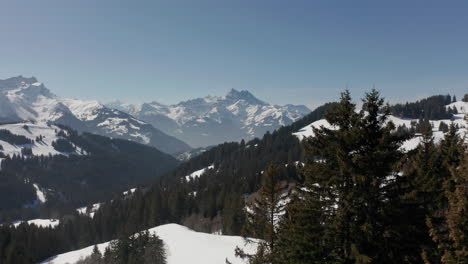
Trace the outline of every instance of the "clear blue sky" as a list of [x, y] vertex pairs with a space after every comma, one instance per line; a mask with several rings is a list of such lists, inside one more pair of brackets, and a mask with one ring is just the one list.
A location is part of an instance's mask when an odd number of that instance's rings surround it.
[[278, 104], [292, 103], [312, 106], [337, 98], [339, 92], [348, 87], [356, 98], [374, 85], [391, 101], [411, 100], [437, 93], [461, 95], [468, 90], [468, 1], [395, 0], [389, 1], [344, 1], [226, 0], [149, 1], [87, 0], [70, 1], [58, 0], [11, 0], [0, 3], [0, 79], [16, 75], [35, 76], [54, 92], [62, 96], [107, 101], [113, 99], [135, 102], [155, 100], [166, 103], [207, 95], [224, 95], [231, 88], [249, 90], [261, 99]]

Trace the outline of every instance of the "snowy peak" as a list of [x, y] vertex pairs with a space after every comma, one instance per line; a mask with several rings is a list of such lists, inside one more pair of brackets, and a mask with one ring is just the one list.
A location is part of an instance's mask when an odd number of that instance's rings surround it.
[[173, 105], [165, 105], [155, 102], [132, 105], [120, 102], [113, 102], [107, 105], [128, 113], [160, 129], [166, 133], [187, 142], [195, 147], [203, 147], [218, 144], [227, 141], [238, 141], [242, 139], [248, 140], [256, 137], [260, 137], [268, 131], [272, 131], [282, 126], [288, 125], [304, 116], [311, 111], [303, 105], [271, 105], [258, 99], [251, 93], [245, 90], [239, 91], [232, 88], [225, 97], [209, 96], [184, 101]]
[[235, 89], [231, 89], [229, 93], [227, 94], [225, 98], [229, 100], [236, 101], [243, 100], [248, 103], [251, 104], [261, 105], [265, 105], [268, 104], [258, 99], [252, 94], [248, 91], [247, 90], [243, 90], [239, 91]]
[[99, 134], [107, 136], [131, 140], [136, 142], [153, 146], [167, 153], [173, 154], [190, 150], [190, 146], [181, 141], [167, 135], [150, 125], [124, 112], [115, 109], [111, 109], [97, 101], [91, 101], [63, 98], [57, 96], [52, 93], [41, 83], [39, 83], [35, 77], [27, 78], [20, 76], [0, 81], [0, 122], [20, 122], [25, 121], [39, 123], [44, 123], [51, 122], [65, 125], [77, 130]]
[[20, 75], [21, 76], [13, 77], [4, 80], [0, 80], [0, 89], [4, 90], [7, 89], [13, 89], [22, 87], [26, 86], [30, 86], [34, 83], [36, 87], [37, 86], [41, 83], [38, 83], [37, 79], [34, 77], [27, 78]]

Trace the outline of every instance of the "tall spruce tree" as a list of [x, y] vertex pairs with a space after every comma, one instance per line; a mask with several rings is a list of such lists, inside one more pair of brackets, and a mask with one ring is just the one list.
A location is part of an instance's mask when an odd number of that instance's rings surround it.
[[438, 258], [426, 263], [438, 263], [451, 264], [468, 263], [468, 163], [467, 147], [463, 145], [464, 140], [457, 135], [456, 128], [453, 124], [446, 135], [440, 146], [444, 162], [444, 174], [440, 175], [446, 178], [443, 185], [444, 196], [443, 203], [432, 215], [427, 220], [430, 236], [436, 244], [439, 252]]
[[[292, 248], [298, 245], [303, 244], [318, 253], [322, 252], [326, 255], [315, 254], [315, 259], [308, 262], [295, 261], [290, 263], [395, 263], [388, 255], [389, 250], [386, 238], [385, 214], [389, 202], [385, 190], [385, 186], [389, 176], [395, 176], [395, 166], [403, 154], [399, 149], [404, 139], [401, 135], [397, 135], [394, 125], [387, 120], [389, 113], [382, 99], [377, 91], [373, 90], [363, 98], [363, 110], [357, 112], [354, 104], [348, 91], [343, 93], [339, 105], [325, 117], [331, 127], [314, 128], [314, 136], [305, 141], [305, 146], [308, 159], [305, 172], [308, 179], [308, 188], [313, 195], [303, 196], [310, 200], [298, 211], [314, 210], [309, 215], [319, 216], [320, 222], [311, 225], [312, 229], [317, 227], [323, 238], [311, 237], [307, 243], [291, 241], [291, 248], [284, 250], [301, 250]], [[294, 234], [293, 223], [289, 228], [292, 237], [300, 237], [300, 234]], [[293, 218], [294, 214], [288, 216]]]
[[[251, 204], [247, 205], [246, 214], [246, 220], [243, 231], [246, 243], [254, 243], [257, 247], [257, 251], [253, 254], [246, 252], [238, 247], [236, 249], [236, 256], [247, 260], [249, 264], [276, 263], [275, 257], [278, 234], [278, 225], [284, 213], [284, 199], [286, 195], [286, 186], [279, 181], [280, 171], [277, 165], [271, 165], [266, 168], [263, 174], [261, 187], [257, 196]], [[249, 236], [256, 239], [248, 238]]]
[[452, 169], [452, 175], [453, 187], [446, 186], [446, 193], [448, 200], [448, 208], [446, 212], [446, 216], [449, 233], [449, 243], [443, 247], [444, 249], [444, 253], [441, 261], [445, 264], [464, 264], [468, 263], [468, 151], [465, 150], [463, 161], [460, 167]]
[[290, 202], [286, 208], [286, 214], [285, 218], [280, 224], [278, 235], [278, 240], [275, 258], [277, 263], [286, 264], [320, 264], [333, 263], [333, 257], [330, 253], [330, 244], [326, 241], [331, 238], [327, 235], [324, 224], [327, 214], [323, 212], [322, 208], [324, 203], [313, 190], [313, 186], [306, 182], [305, 187], [296, 189], [295, 194], [293, 194]]
[[444, 203], [444, 198], [442, 186], [444, 182], [443, 171], [442, 158], [434, 142], [431, 124], [422, 123], [422, 131], [421, 140], [414, 158], [410, 162], [410, 167], [405, 171], [405, 175], [408, 179], [409, 186], [406, 193], [401, 198], [413, 207], [413, 212], [406, 217], [411, 218], [407, 223], [413, 223], [415, 226], [414, 236], [420, 238], [419, 246], [422, 260], [426, 263], [438, 263], [437, 261], [440, 257], [440, 253], [436, 245], [430, 238], [427, 223], [435, 220], [440, 217], [440, 209]]

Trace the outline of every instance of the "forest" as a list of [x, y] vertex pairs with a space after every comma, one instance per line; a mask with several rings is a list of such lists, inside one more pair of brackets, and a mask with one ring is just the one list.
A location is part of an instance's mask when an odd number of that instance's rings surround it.
[[[120, 193], [137, 185], [153, 180], [163, 174], [176, 167], [179, 163], [176, 159], [151, 147], [125, 140], [109, 138], [87, 133], [79, 133], [66, 127], [57, 132], [62, 136], [52, 143], [55, 149], [66, 152], [71, 152], [78, 147], [88, 155], [43, 155], [39, 156], [15, 155], [4, 158], [1, 163], [0, 176], [0, 222], [12, 221], [17, 219], [44, 218], [56, 218], [60, 216], [71, 214], [79, 207], [98, 202], [112, 199], [116, 193]], [[33, 203], [36, 198], [36, 190], [32, 187], [33, 182], [43, 189], [47, 197], [47, 202], [39, 208], [31, 208], [25, 205]]]
[[[250, 263], [468, 263], [468, 157], [466, 139], [460, 137], [455, 126], [449, 126], [441, 143], [434, 142], [431, 125], [424, 122], [419, 124], [422, 140], [415, 150], [403, 152], [400, 148], [404, 141], [413, 136], [414, 131], [397, 129], [393, 123], [386, 121], [392, 110], [375, 90], [364, 96], [363, 110], [357, 111], [349, 92], [343, 93], [339, 102], [327, 104], [318, 108], [302, 120], [257, 139], [247, 142], [221, 144], [192, 159], [145, 187], [138, 188], [131, 198], [117, 198], [105, 203], [92, 219], [72, 211], [61, 219], [59, 226], [53, 229], [20, 224], [17, 228], [5, 225], [0, 227], [0, 259], [2, 263], [34, 263], [56, 254], [115, 239], [126, 237], [148, 228], [167, 223], [182, 223], [196, 230], [210, 232], [221, 230], [223, 234], [259, 238], [257, 254], [247, 255], [239, 249], [236, 253]], [[313, 137], [301, 142], [291, 133], [323, 117], [338, 129], [316, 128]], [[202, 177], [187, 179], [189, 173], [212, 165], [213, 169], [208, 170]], [[286, 205], [283, 201], [286, 193], [289, 201]]]

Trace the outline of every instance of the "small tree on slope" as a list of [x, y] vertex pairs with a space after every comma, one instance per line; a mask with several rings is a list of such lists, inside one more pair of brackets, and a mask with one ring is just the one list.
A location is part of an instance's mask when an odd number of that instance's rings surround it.
[[[279, 168], [274, 165], [270, 165], [265, 171], [262, 178], [262, 184], [257, 196], [252, 204], [248, 205], [246, 212], [246, 223], [243, 232], [246, 238], [246, 244], [253, 243], [257, 245], [257, 252], [254, 254], [249, 254], [240, 248], [236, 248], [236, 256], [247, 259], [249, 264], [275, 263], [274, 256], [276, 252], [277, 236], [277, 226], [284, 212], [285, 187], [278, 181], [279, 173]], [[246, 237], [253, 237], [254, 240]]]

